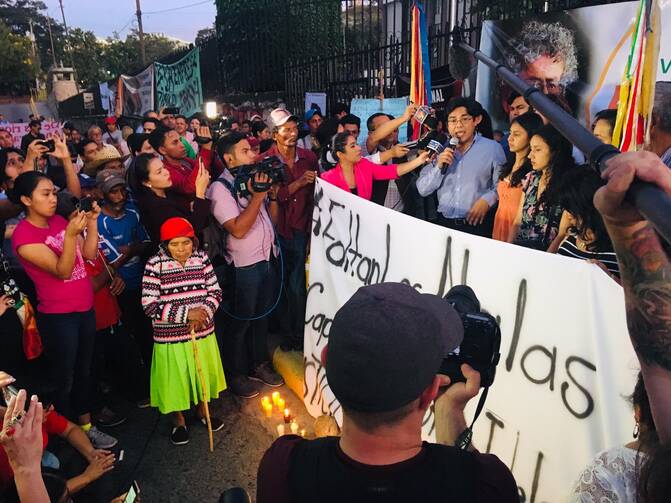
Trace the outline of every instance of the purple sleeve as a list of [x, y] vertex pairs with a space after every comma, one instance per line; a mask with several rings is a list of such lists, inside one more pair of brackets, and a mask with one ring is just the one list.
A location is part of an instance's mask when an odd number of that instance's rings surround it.
[[480, 467], [480, 475], [477, 486], [477, 501], [482, 503], [495, 501], [499, 503], [519, 503], [520, 500], [517, 485], [513, 475], [506, 465], [496, 456], [492, 454], [484, 454], [476, 453], [476, 460]]
[[289, 463], [292, 450], [297, 443], [303, 440], [302, 438], [294, 435], [285, 435], [276, 440], [266, 452], [261, 460], [257, 474], [257, 486], [256, 503], [291, 503], [291, 497], [288, 478], [289, 476]]

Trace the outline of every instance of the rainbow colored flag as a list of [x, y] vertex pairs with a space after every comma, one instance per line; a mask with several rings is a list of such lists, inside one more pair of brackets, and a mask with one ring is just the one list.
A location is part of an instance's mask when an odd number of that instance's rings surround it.
[[659, 52], [661, 27], [660, 18], [661, 14], [659, 5], [657, 0], [640, 0], [639, 6], [635, 21], [631, 47], [620, 90], [616, 123], [613, 134], [612, 143], [623, 152], [640, 150], [645, 143], [650, 125], [650, 119], [653, 103]]
[[[428, 44], [428, 31], [424, 9], [421, 5], [416, 2], [412, 5], [411, 44], [411, 68], [410, 91], [410, 101], [417, 105], [430, 105], [431, 101], [431, 79]], [[419, 134], [419, 127], [415, 127], [413, 131], [413, 136], [416, 140]]]

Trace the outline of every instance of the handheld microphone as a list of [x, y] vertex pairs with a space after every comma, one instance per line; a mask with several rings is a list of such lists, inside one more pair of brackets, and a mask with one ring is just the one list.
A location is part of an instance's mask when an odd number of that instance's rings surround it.
[[[453, 137], [450, 137], [449, 144], [448, 142], [449, 147], [453, 149], [457, 147], [459, 143], [459, 139], [455, 136], [451, 136]], [[445, 164], [440, 165], [441, 175], [445, 174], [449, 165]]]

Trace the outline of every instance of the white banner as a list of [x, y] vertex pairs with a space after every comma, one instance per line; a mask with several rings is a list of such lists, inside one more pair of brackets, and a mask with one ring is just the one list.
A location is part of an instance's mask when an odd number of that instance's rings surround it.
[[134, 76], [122, 75], [120, 77], [123, 83], [123, 113], [126, 115], [141, 115], [146, 112], [154, 109], [154, 65], [152, 64], [143, 71]]
[[[423, 292], [443, 295], [455, 284], [467, 284], [473, 288], [485, 310], [499, 318], [502, 333], [501, 360], [483, 412], [475, 427], [474, 444], [483, 452], [494, 452], [513, 470], [523, 501], [561, 502], [582, 469], [599, 450], [627, 442], [634, 426], [633, 413], [625, 398], [632, 392], [638, 365], [627, 335], [622, 288], [593, 264], [452, 231], [375, 205], [318, 179], [316, 184], [305, 335], [305, 405], [313, 416], [331, 412], [340, 423], [343, 414], [328, 385], [320, 359], [322, 348], [327, 344], [331, 322], [338, 308], [361, 286], [386, 281], [404, 281]], [[425, 438], [434, 439], [434, 419], [429, 412], [425, 421]], [[474, 398], [467, 412], [471, 418], [476, 402]], [[385, 385], [385, 377], [380, 375], [380, 387]]]
[[100, 91], [102, 108], [106, 111], [109, 116], [114, 115], [115, 111], [116, 95], [116, 91], [114, 88], [110, 88], [108, 82], [99, 83], [99, 87]]
[[[29, 123], [10, 123], [3, 126], [2, 127], [11, 133], [14, 145], [16, 148], [20, 148], [22, 137], [26, 135], [29, 131]], [[54, 120], [46, 120], [41, 122], [41, 133], [48, 139], [54, 136], [55, 132], [61, 135], [63, 134], [61, 122]]]
[[[553, 33], [553, 40], [562, 44], [557, 49], [571, 64], [561, 65], [563, 86], [562, 91], [577, 117], [589, 128], [594, 114], [603, 109], [616, 108], [619, 95], [619, 88], [631, 48], [632, 25], [635, 21], [639, 1], [587, 7], [543, 15], [539, 18], [545, 30]], [[525, 36], [532, 26], [529, 19], [501, 21], [484, 21], [481, 35], [480, 49], [495, 60], [509, 64], [513, 61], [521, 60], [524, 53], [535, 53], [539, 50]], [[510, 90], [498, 80], [493, 71], [483, 64], [478, 63], [476, 98], [490, 114], [495, 124], [500, 125], [507, 123], [507, 105], [505, 101]], [[661, 34], [659, 60], [657, 67], [657, 81], [671, 81], [671, 1], [660, 1], [661, 13]], [[552, 73], [550, 69], [545, 77], [551, 80]]]

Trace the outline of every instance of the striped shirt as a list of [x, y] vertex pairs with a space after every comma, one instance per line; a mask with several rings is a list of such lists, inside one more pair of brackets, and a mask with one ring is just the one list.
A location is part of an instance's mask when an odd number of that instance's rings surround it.
[[208, 321], [202, 329], [196, 332], [196, 338], [205, 337], [214, 331], [214, 315], [222, 299], [222, 293], [210, 261], [205, 252], [196, 249], [183, 266], [161, 249], [158, 253], [149, 259], [145, 267], [142, 285], [142, 306], [147, 316], [152, 320], [154, 332], [154, 342], [162, 343], [187, 342], [190, 338], [190, 331], [187, 318], [189, 310], [202, 307], [208, 314]]
[[618, 278], [620, 277], [619, 267], [616, 254], [612, 249], [604, 251], [598, 251], [582, 250], [577, 247], [576, 242], [576, 237], [573, 235], [569, 235], [561, 244], [557, 253], [560, 255], [583, 260], [594, 260], [603, 263], [609, 272], [614, 276]]

